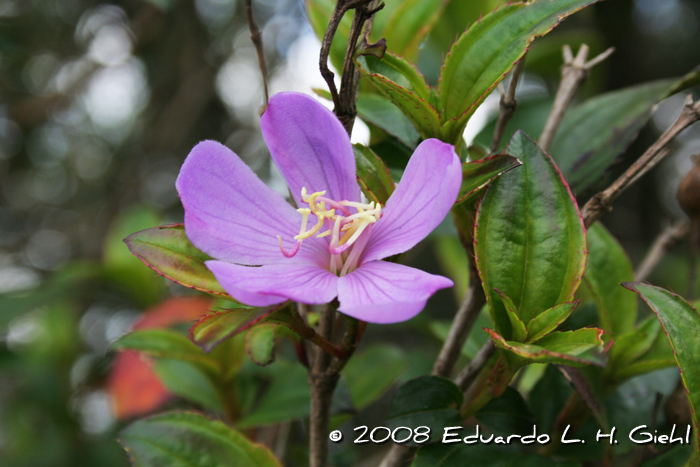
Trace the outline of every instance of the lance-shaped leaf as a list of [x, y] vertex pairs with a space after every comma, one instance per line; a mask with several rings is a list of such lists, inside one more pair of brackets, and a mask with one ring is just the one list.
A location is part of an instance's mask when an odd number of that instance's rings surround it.
[[482, 201], [476, 218], [475, 245], [476, 261], [494, 322], [499, 333], [507, 339], [512, 339], [511, 327], [504, 305], [494, 289], [499, 289], [513, 300], [522, 321], [526, 324], [537, 315], [559, 304], [570, 302], [581, 280], [586, 258], [585, 231], [575, 200], [552, 159], [522, 132], [517, 132], [510, 141], [508, 153], [522, 161], [523, 166], [502, 175], [490, 184]]
[[469, 118], [488, 94], [523, 55], [532, 41], [537, 37], [546, 34], [567, 16], [593, 3], [598, 0], [541, 0], [529, 3], [517, 3], [504, 6], [489, 14], [473, 25], [456, 42], [445, 59], [440, 78], [439, 91], [442, 120], [447, 121], [454, 119], [460, 123], [454, 127], [453, 135], [460, 134]]
[[592, 293], [596, 302], [601, 327], [609, 333], [605, 337], [612, 338], [633, 330], [637, 317], [637, 298], [619, 287], [620, 283], [634, 280], [634, 273], [630, 262], [622, 247], [612, 235], [599, 222], [588, 229], [588, 262], [584, 279]]
[[463, 170], [463, 179], [462, 183], [456, 204], [464, 201], [470, 198], [487, 185], [499, 176], [512, 169], [523, 164], [518, 159], [512, 156], [504, 154], [499, 154], [482, 159], [464, 163], [462, 166]]
[[527, 336], [527, 331], [524, 324], [519, 317], [517, 309], [512, 300], [506, 295], [497, 289], [496, 290], [502, 300], [508, 316], [512, 331], [512, 339], [517, 342], [524, 342]]
[[137, 232], [124, 239], [131, 252], [159, 274], [186, 287], [218, 296], [233, 300], [223, 289], [204, 263], [212, 258], [194, 247], [187, 237], [183, 224], [166, 225]]
[[411, 149], [415, 148], [418, 142], [419, 135], [412, 123], [401, 111], [386, 98], [379, 94], [359, 93], [357, 101], [357, 111], [359, 116], [366, 122], [376, 126], [391, 135], [396, 137], [399, 141]]
[[353, 147], [357, 171], [357, 177], [360, 187], [367, 198], [371, 201], [379, 202], [384, 205], [395, 188], [395, 184], [384, 162], [369, 148], [360, 144], [354, 144]]
[[356, 63], [360, 71], [375, 87], [382, 94], [394, 103], [413, 124], [420, 135], [425, 138], [438, 137], [441, 133], [441, 123], [437, 110], [430, 105], [430, 90], [424, 79], [417, 69], [405, 60], [399, 57], [387, 52], [382, 60], [370, 55], [357, 57]]
[[[656, 340], [661, 329], [660, 322], [653, 316], [651, 316], [642, 322], [637, 329], [621, 335], [614, 340], [614, 343], [610, 350], [610, 359], [609, 366], [612, 367], [618, 366], [623, 367], [633, 362], [649, 351]], [[635, 295], [627, 294], [633, 297]]]
[[287, 304], [268, 307], [251, 309], [245, 308], [238, 308], [226, 310], [204, 316], [195, 324], [190, 329], [190, 339], [204, 351], [209, 352], [215, 348], [221, 342], [251, 327], [269, 317], [276, 311]]
[[655, 313], [662, 325], [674, 352], [676, 362], [681, 372], [681, 377], [687, 391], [693, 418], [696, 451], [700, 438], [700, 426], [697, 412], [700, 408], [700, 338], [700, 314], [687, 302], [681, 297], [666, 290], [651, 285], [638, 282], [622, 284], [623, 286], [639, 294]]
[[532, 319], [527, 326], [528, 334], [527, 342], [534, 342], [553, 331], [569, 317], [579, 303], [579, 299], [577, 301], [561, 304], [551, 308], [543, 312]]
[[261, 445], [252, 443], [246, 437], [230, 428], [220, 421], [209, 419], [200, 414], [188, 412], [168, 412], [134, 422], [121, 432], [119, 440], [128, 453], [133, 467], [173, 466], [206, 467], [214, 465], [234, 465], [238, 467], [280, 467], [281, 465], [267, 448]]
[[383, 11], [378, 14], [384, 16], [390, 15], [384, 24], [380, 24], [381, 28], [375, 31], [374, 24], [372, 34], [375, 41], [381, 38], [386, 38], [388, 49], [399, 55], [412, 59], [416, 58], [420, 46], [439, 18], [449, 0], [396, 0], [387, 2], [391, 11]]
[[565, 116], [550, 149], [552, 155], [573, 188], [579, 192], [596, 183], [608, 168], [636, 137], [638, 133], [650, 118], [657, 104], [671, 95], [696, 84], [700, 81], [700, 70], [696, 70], [681, 78], [651, 82], [603, 94], [590, 99], [568, 111]]
[[586, 328], [573, 331], [552, 333], [541, 340], [536, 344], [524, 344], [506, 340], [497, 333], [489, 329], [485, 330], [492, 338], [496, 347], [502, 351], [512, 371], [531, 363], [554, 363], [575, 366], [581, 366], [591, 364], [602, 365], [604, 361], [602, 357], [603, 343], [600, 337], [603, 331], [593, 328]]
[[185, 336], [178, 332], [168, 329], [153, 328], [134, 331], [120, 338], [111, 345], [113, 350], [134, 350], [153, 357], [160, 357], [193, 362], [209, 372], [217, 374], [220, 370], [218, 363], [203, 352], [200, 348], [195, 345]]

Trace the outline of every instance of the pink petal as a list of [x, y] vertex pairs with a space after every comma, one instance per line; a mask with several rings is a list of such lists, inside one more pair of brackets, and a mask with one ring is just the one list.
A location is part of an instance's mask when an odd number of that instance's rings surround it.
[[383, 209], [383, 215], [374, 226], [373, 232], [361, 261], [366, 262], [381, 259], [407, 251], [428, 235], [444, 219], [456, 200], [461, 184], [462, 176], [461, 163], [452, 146], [435, 139], [429, 139], [424, 141], [417, 147], [408, 164], [400, 182]]
[[281, 252], [276, 236], [280, 234], [287, 250], [291, 250], [295, 242], [292, 238], [299, 233], [302, 217], [283, 197], [266, 186], [239, 157], [222, 144], [212, 141], [203, 141], [193, 148], [182, 166], [176, 185], [185, 210], [185, 227], [188, 238], [198, 248], [212, 257], [226, 261], [250, 265], [303, 263], [328, 264], [327, 242], [315, 238], [304, 241], [299, 253], [291, 259], [285, 258]]
[[360, 268], [345, 276], [339, 278], [338, 286], [339, 310], [345, 314], [367, 322], [384, 324], [405, 321], [417, 315], [424, 307], [428, 299], [435, 291], [454, 285], [452, 281], [444, 277], [430, 274], [414, 268], [384, 261], [374, 261], [363, 264]]
[[258, 267], [248, 267], [221, 261], [207, 261], [206, 264], [226, 291], [242, 303], [252, 306], [266, 306], [282, 302], [288, 299], [308, 304], [324, 304], [333, 300], [337, 295], [337, 289], [338, 277], [326, 270], [317, 266], [301, 264], [269, 265]]
[[298, 206], [304, 206], [300, 198], [302, 186], [310, 193], [327, 190], [326, 196], [337, 201], [345, 200], [360, 201], [360, 190], [356, 180], [356, 172], [354, 154], [350, 140], [342, 125], [333, 113], [309, 96], [297, 93], [278, 93], [271, 98], [267, 109], [261, 119], [262, 132], [273, 159], [283, 175]]

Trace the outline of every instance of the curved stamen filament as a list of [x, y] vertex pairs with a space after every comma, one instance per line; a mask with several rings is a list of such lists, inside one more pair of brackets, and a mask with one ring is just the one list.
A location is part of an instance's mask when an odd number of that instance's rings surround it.
[[[308, 204], [309, 208], [301, 208], [297, 210], [302, 216], [300, 232], [293, 238], [297, 241], [291, 251], [286, 251], [279, 236], [280, 248], [285, 257], [292, 257], [297, 253], [303, 240], [313, 237], [321, 238], [330, 236], [329, 250], [331, 254], [330, 263], [330, 272], [337, 274], [344, 275], [355, 269], [362, 252], [366, 245], [371, 231], [371, 226], [382, 217], [382, 206], [378, 203], [372, 202], [366, 203], [347, 201], [336, 201], [325, 197], [325, 191], [316, 192], [309, 194], [305, 188], [301, 189], [301, 200]], [[313, 228], [308, 229], [308, 221], [311, 214], [316, 215], [317, 221]], [[356, 210], [353, 214], [348, 208]], [[324, 225], [327, 229], [322, 232]], [[346, 254], [351, 247], [353, 248]]]

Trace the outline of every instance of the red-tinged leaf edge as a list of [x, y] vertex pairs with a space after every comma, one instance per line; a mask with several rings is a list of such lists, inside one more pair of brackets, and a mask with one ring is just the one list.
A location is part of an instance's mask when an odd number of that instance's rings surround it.
[[[237, 302], [237, 300], [224, 291], [218, 291], [193, 285], [182, 281], [163, 272], [153, 265], [146, 259], [142, 255], [138, 254], [132, 240], [132, 237], [144, 231], [139, 231], [128, 236], [123, 240], [129, 249], [131, 253], [159, 275], [173, 282], [188, 288], [227, 299], [231, 301]], [[184, 223], [175, 223], [171, 224], [165, 224], [153, 228], [158, 229], [184, 227]]]
[[462, 164], [463, 170], [463, 178], [466, 174], [465, 167], [471, 164], [489, 162], [493, 160], [501, 159], [505, 156], [512, 157], [512, 163], [496, 173], [486, 181], [475, 188], [474, 188], [456, 200], [454, 205], [456, 205], [468, 199], [477, 192], [487, 186], [498, 177], [511, 170], [522, 165], [522, 161], [506, 154], [498, 154], [474, 161], [466, 162]]
[[[233, 312], [232, 308], [207, 315], [198, 320], [194, 325], [189, 328], [189, 336], [191, 341], [202, 349], [205, 353], [209, 353], [220, 343], [244, 331], [261, 322], [280, 309], [288, 305], [289, 301], [281, 304], [263, 308], [259, 308], [252, 312], [252, 316], [241, 324], [222, 337], [212, 341], [199, 341], [195, 338], [194, 334], [198, 327], [209, 324], [214, 320], [220, 319], [223, 315]], [[245, 309], [250, 312], [252, 310]]]
[[[638, 283], [659, 289], [675, 297], [679, 298], [687, 304], [693, 311], [697, 312], [694, 306], [686, 301], [679, 295], [664, 289], [659, 288], [647, 283], [633, 282], [619, 284], [627, 289], [638, 294], [652, 310], [657, 316], [671, 345], [676, 363], [680, 371], [680, 376], [687, 394], [695, 432], [694, 439], [694, 454], [695, 458], [700, 458], [700, 422], [697, 411], [697, 407], [694, 406], [693, 401], [685, 374], [679, 360], [677, 349], [675, 344], [670, 335], [665, 323], [656, 308], [646, 296], [637, 289]], [[685, 467], [695, 467], [688, 463]]]
[[[598, 361], [584, 359], [579, 357], [550, 351], [549, 349], [542, 348], [542, 350], [532, 353], [533, 356], [548, 356], [569, 361], [573, 363], [584, 365], [589, 365], [604, 366], [604, 362], [596, 362]], [[502, 350], [507, 350], [519, 357], [524, 359], [528, 359], [528, 356], [519, 354], [515, 348], [511, 345], [504, 338], [494, 331], [487, 328], [483, 328], [486, 333], [490, 336], [496, 345], [496, 347]], [[527, 346], [536, 346], [536, 344], [517, 344]], [[603, 331], [599, 330], [598, 340], [602, 335]]]

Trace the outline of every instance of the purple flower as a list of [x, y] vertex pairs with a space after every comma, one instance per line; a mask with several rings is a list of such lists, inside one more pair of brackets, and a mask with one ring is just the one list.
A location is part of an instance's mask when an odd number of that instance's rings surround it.
[[384, 206], [362, 202], [360, 189], [357, 183], [354, 154], [348, 135], [336, 117], [327, 109], [305, 94], [281, 93], [272, 98], [261, 122], [263, 134], [273, 159], [283, 175], [299, 209], [295, 210], [282, 196], [269, 188], [229, 149], [213, 141], [200, 142], [187, 156], [176, 183], [185, 211], [185, 228], [188, 237], [196, 247], [216, 259], [206, 263], [224, 289], [239, 301], [252, 306], [269, 306], [289, 299], [308, 304], [325, 304], [338, 297], [341, 312], [361, 320], [376, 323], [392, 323], [410, 319], [423, 309], [427, 300], [436, 290], [452, 286], [452, 281], [407, 266], [380, 260], [409, 250], [424, 238], [443, 220], [456, 199], [461, 183], [461, 164], [451, 145], [432, 139], [422, 142], [414, 152], [396, 189]]

